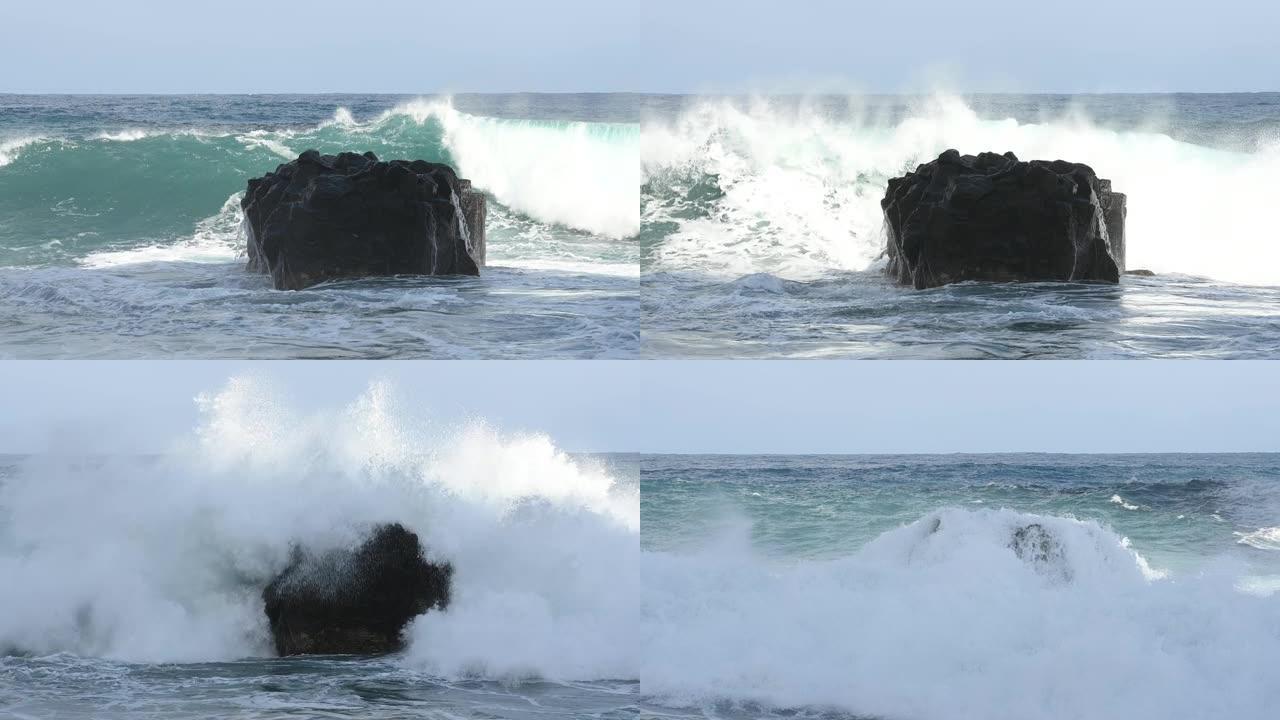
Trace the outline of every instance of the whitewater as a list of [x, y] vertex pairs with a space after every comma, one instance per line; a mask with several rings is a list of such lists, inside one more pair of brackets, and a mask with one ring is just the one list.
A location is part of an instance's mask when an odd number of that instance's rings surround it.
[[[649, 96], [642, 107], [642, 252], [647, 356], [943, 357], [948, 358], [1273, 357], [1280, 344], [1280, 282], [1269, 199], [1280, 167], [1280, 94], [937, 96], [810, 97], [729, 97]], [[1156, 277], [1125, 277], [1119, 287], [1063, 284], [964, 285], [910, 293], [882, 277], [883, 219], [879, 204], [888, 182], [951, 147], [968, 154], [1013, 151], [1022, 159], [1066, 159], [1088, 164], [1128, 196], [1127, 267], [1155, 271]]]
[[[0, 96], [0, 310], [13, 319], [0, 335], [0, 356], [19, 357], [432, 357], [630, 357], [638, 348], [639, 129], [607, 96], [439, 96]], [[245, 182], [310, 149], [372, 151], [384, 159], [408, 158], [450, 163], [489, 197], [488, 266], [482, 278], [386, 279], [334, 283], [297, 294], [274, 293], [263, 277], [247, 274], [239, 202]]]
[[1275, 456], [1004, 456], [642, 456], [642, 695], [655, 714], [666, 717], [809, 717], [944, 720], [1271, 717], [1280, 698], [1273, 671], [1280, 659], [1280, 557], [1270, 543], [1280, 502], [1274, 482], [1280, 467]]
[[[39, 717], [58, 708], [171, 717], [233, 714], [246, 717], [299, 716], [354, 711], [368, 717], [396, 717], [408, 707], [436, 718], [487, 712], [520, 718], [549, 710], [572, 717], [628, 717], [637, 687], [639, 510], [636, 471], [623, 458], [569, 455], [544, 435], [502, 432], [481, 420], [448, 426], [403, 403], [394, 386], [376, 382], [346, 405], [306, 406], [259, 378], [241, 375], [199, 397], [200, 419], [195, 428], [177, 429], [164, 453], [146, 456], [85, 456], [70, 435], [41, 455], [4, 458], [0, 466], [0, 671], [0, 713]], [[286, 565], [294, 543], [318, 549], [354, 546], [373, 524], [398, 521], [421, 536], [428, 559], [450, 561], [455, 569], [452, 604], [447, 611], [431, 611], [410, 624], [403, 653], [378, 659], [326, 658], [274, 660], [260, 593]]]

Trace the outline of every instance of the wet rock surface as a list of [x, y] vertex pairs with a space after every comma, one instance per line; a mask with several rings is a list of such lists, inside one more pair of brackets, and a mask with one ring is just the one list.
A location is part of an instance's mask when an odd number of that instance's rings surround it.
[[1117, 282], [1124, 269], [1124, 223], [1127, 199], [1086, 165], [1061, 161], [1020, 161], [1013, 153], [966, 155], [952, 149], [903, 177], [891, 179], [881, 205], [885, 216], [887, 273], [900, 283], [923, 289], [963, 281], [1079, 281]]
[[356, 549], [333, 550], [317, 554], [296, 546], [289, 566], [263, 590], [264, 605], [277, 653], [282, 656], [305, 654], [384, 654], [402, 649], [401, 631], [410, 620], [430, 610], [448, 608], [453, 567], [448, 563], [431, 563], [423, 558], [423, 549], [417, 535], [398, 524], [377, 525], [366, 540]]
[[478, 275], [483, 261], [483, 196], [477, 193], [447, 165], [415, 160], [380, 161], [373, 153], [327, 155], [311, 150], [263, 177], [250, 180], [241, 204], [245, 214], [249, 270], [268, 273], [277, 289], [301, 289], [334, 279], [400, 275]]

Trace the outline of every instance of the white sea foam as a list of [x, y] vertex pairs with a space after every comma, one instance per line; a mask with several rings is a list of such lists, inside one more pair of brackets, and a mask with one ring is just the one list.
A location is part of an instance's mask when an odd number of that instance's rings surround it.
[[616, 238], [632, 236], [639, 231], [640, 147], [639, 130], [635, 125], [576, 122], [548, 122], [479, 117], [457, 111], [449, 101], [420, 101], [409, 103], [384, 114], [377, 122], [406, 116], [421, 124], [433, 118], [444, 128], [444, 142], [461, 175], [472, 179], [476, 186], [493, 194], [499, 201], [542, 222], [556, 224]]
[[1126, 501], [1123, 497], [1118, 494], [1113, 494], [1108, 502], [1121, 506], [1124, 510], [1136, 510], [1140, 509], [1139, 506], [1133, 504]]
[[635, 677], [639, 501], [634, 486], [619, 485], [605, 468], [567, 456], [542, 435], [508, 436], [482, 424], [454, 430], [437, 427], [400, 408], [393, 388], [377, 383], [345, 408], [304, 411], [253, 378], [234, 378], [222, 390], [200, 397], [201, 423], [159, 459], [74, 460], [57, 453], [33, 460], [0, 488], [0, 631], [0, 646], [38, 653], [68, 652], [138, 661], [202, 661], [270, 654], [260, 588], [286, 563], [291, 542], [322, 547], [353, 544], [370, 524], [398, 520], [421, 535], [430, 558], [451, 560], [455, 567], [453, 603], [447, 612], [431, 612], [412, 626], [403, 662], [448, 676], [539, 677], [562, 680]]
[[[1261, 720], [1272, 715], [1280, 697], [1273, 670], [1280, 662], [1280, 608], [1259, 581], [1247, 593], [1236, 590], [1242, 568], [1222, 561], [1195, 577], [1162, 577], [1122, 538], [1096, 523], [1002, 510], [956, 509], [937, 511], [912, 524], [881, 535], [852, 556], [828, 561], [777, 561], [759, 556], [744, 528], [693, 554], [647, 552], [642, 555], [642, 692], [660, 703], [694, 707], [716, 701], [756, 702], [775, 707], [836, 707], [859, 716], [929, 720], [1033, 720], [1232, 717]], [[1023, 534], [1021, 557], [1014, 547], [1019, 528], [1039, 527]]]
[[121, 250], [106, 250], [95, 252], [83, 258], [80, 264], [86, 267], [102, 268], [161, 262], [226, 263], [240, 257], [245, 250], [240, 228], [243, 215], [240, 206], [241, 193], [236, 193], [229, 196], [218, 213], [197, 223], [195, 230], [191, 236], [174, 242], [153, 244]]
[[0, 141], [0, 167], [3, 167], [13, 162], [18, 156], [23, 149], [31, 145], [45, 141], [45, 138], [33, 136]]
[[645, 222], [675, 221], [681, 228], [666, 239], [655, 257], [665, 268], [734, 276], [766, 271], [795, 279], [808, 279], [834, 270], [865, 270], [881, 252], [884, 241], [880, 203], [887, 180], [934, 158], [951, 147], [966, 153], [1013, 150], [1022, 159], [1066, 159], [1087, 163], [1128, 196], [1127, 266], [1245, 283], [1280, 284], [1280, 253], [1268, 239], [1275, 235], [1270, 211], [1273, 179], [1280, 171], [1280, 153], [1264, 150], [1254, 153], [1218, 150], [1183, 142], [1157, 132], [1108, 130], [1077, 113], [1033, 123], [983, 119], [960, 99], [940, 96], [902, 121], [888, 122], [868, 111], [837, 120], [816, 112], [781, 111], [762, 100], [747, 109], [709, 100], [673, 120], [645, 123], [641, 152], [645, 177], [684, 192], [697, 175], [715, 175], [723, 194], [708, 217], [687, 220], [674, 213], [684, 205], [679, 201], [654, 202], [647, 208]]
[[115, 132], [104, 132], [96, 135], [91, 139], [118, 142], [132, 142], [154, 136], [161, 133], [140, 129], [128, 129]]
[[283, 141], [294, 134], [287, 131], [265, 131], [259, 130], [240, 135], [237, 139], [248, 149], [263, 148], [286, 160], [295, 160], [300, 153], [294, 151]]

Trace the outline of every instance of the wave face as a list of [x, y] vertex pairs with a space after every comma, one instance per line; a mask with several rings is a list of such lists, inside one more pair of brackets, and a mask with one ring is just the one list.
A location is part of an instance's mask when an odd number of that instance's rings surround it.
[[[880, 202], [888, 181], [954, 147], [966, 153], [1013, 150], [1022, 159], [1068, 159], [1089, 164], [1130, 198], [1126, 235], [1128, 266], [1241, 283], [1280, 285], [1276, 249], [1263, 239], [1274, 235], [1267, 197], [1280, 168], [1280, 101], [1274, 101], [1268, 115], [1266, 99], [1249, 100], [1245, 109], [1206, 107], [1188, 130], [1175, 117], [1168, 131], [1157, 130], [1159, 108], [1134, 108], [1130, 117], [1104, 126], [1078, 105], [982, 108], [956, 97], [940, 96], [899, 107], [850, 99], [834, 108], [782, 100], [759, 100], [752, 104], [707, 99], [646, 123], [642, 151], [645, 177], [644, 218], [647, 236], [659, 236], [648, 258], [656, 269], [741, 276], [764, 271], [789, 279], [811, 279], [833, 271], [862, 271], [873, 265], [884, 247]], [[1233, 112], [1244, 115], [1247, 121], [1224, 127]], [[1122, 108], [1124, 97], [1111, 103]]]
[[1274, 456], [1191, 458], [1187, 456], [1022, 456], [686, 458], [642, 457], [643, 695], [677, 717], [811, 716], [940, 719], [999, 719], [1269, 717], [1280, 696], [1269, 671], [1280, 659], [1280, 608], [1275, 594], [1280, 573], [1276, 552], [1236, 543], [1235, 528], [1257, 528], [1275, 513]]
[[0, 604], [0, 647], [37, 655], [64, 653], [133, 662], [205, 662], [271, 655], [260, 589], [286, 565], [293, 542], [319, 548], [354, 545], [371, 524], [397, 520], [419, 534], [431, 559], [449, 559], [455, 566], [453, 603], [447, 612], [431, 612], [408, 628], [409, 647], [396, 662], [402, 667], [440, 677], [571, 681], [635, 677], [639, 515], [637, 487], [596, 460], [569, 457], [542, 435], [505, 435], [483, 424], [454, 429], [437, 427], [400, 408], [393, 388], [377, 383], [344, 408], [302, 411], [258, 380], [236, 377], [218, 392], [202, 396], [199, 427], [175, 440], [173, 450], [155, 458], [85, 458], [55, 453], [30, 458], [0, 484]]

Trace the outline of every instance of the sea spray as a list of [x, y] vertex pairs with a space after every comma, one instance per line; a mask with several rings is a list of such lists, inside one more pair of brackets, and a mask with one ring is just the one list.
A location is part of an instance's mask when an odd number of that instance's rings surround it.
[[709, 99], [691, 105], [679, 115], [646, 121], [642, 135], [645, 191], [643, 224], [650, 228], [667, 228], [651, 255], [654, 269], [735, 277], [764, 271], [790, 279], [813, 279], [833, 272], [866, 270], [877, 261], [884, 244], [880, 203], [887, 181], [953, 147], [965, 153], [1014, 151], [1022, 159], [1065, 159], [1088, 164], [1130, 198], [1127, 232], [1128, 266], [1249, 284], [1280, 284], [1280, 265], [1263, 239], [1273, 234], [1267, 194], [1280, 172], [1280, 156], [1265, 136], [1229, 147], [1208, 147], [1139, 126], [1120, 130], [1099, 126], [1081, 110], [1047, 114], [1032, 121], [981, 115], [966, 100], [938, 95], [895, 117], [852, 99], [843, 112], [820, 112], [805, 104], [795, 107], [762, 99], [747, 104]]
[[376, 522], [399, 521], [420, 535], [430, 557], [454, 562], [454, 601], [449, 610], [411, 628], [404, 664], [441, 675], [574, 680], [635, 677], [639, 516], [637, 490], [596, 461], [568, 456], [542, 435], [506, 435], [480, 423], [454, 429], [439, 427], [399, 407], [395, 389], [379, 382], [343, 409], [304, 410], [260, 380], [237, 376], [218, 391], [200, 397], [201, 422], [160, 456], [87, 458], [76, 455], [73, 440], [61, 452], [32, 457], [0, 487], [0, 575], [0, 645], [39, 655], [64, 652], [142, 662], [223, 660], [270, 654], [260, 594], [264, 584], [284, 567], [294, 542], [318, 549], [352, 545]]
[[[835, 707], [858, 716], [938, 719], [1195, 718], [1207, 717], [1266, 718], [1280, 699], [1271, 671], [1280, 661], [1280, 608], [1271, 597], [1242, 593], [1233, 586], [1239, 569], [1230, 563], [1213, 565], [1195, 576], [1162, 578], [1126, 540], [1098, 523], [1004, 510], [948, 508], [881, 535], [851, 555], [829, 560], [780, 561], [762, 556], [739, 528], [692, 552], [646, 552], [643, 556], [643, 693], [662, 705], [705, 707], [713, 703], [758, 704], [768, 708]], [[1049, 539], [1055, 553], [1018, 552], [1019, 532]]]

